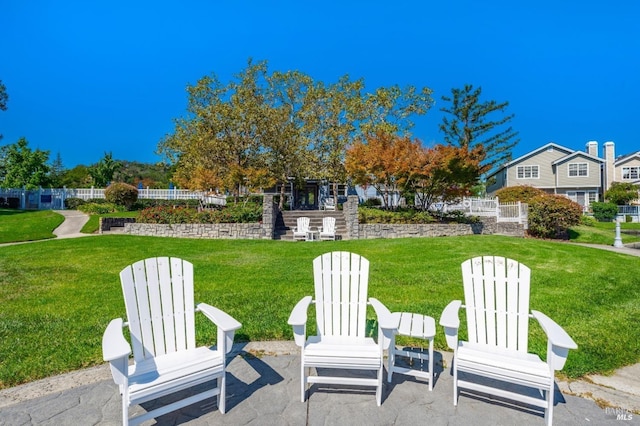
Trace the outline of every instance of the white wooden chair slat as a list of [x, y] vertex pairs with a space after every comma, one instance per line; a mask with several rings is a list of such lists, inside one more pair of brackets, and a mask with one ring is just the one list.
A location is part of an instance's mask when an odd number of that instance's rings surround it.
[[[389, 344], [395, 324], [386, 317], [391, 315], [379, 301], [370, 299], [380, 323], [378, 341], [366, 337], [366, 317], [369, 264], [368, 260], [356, 254], [345, 252], [331, 252], [318, 256], [313, 260], [317, 331], [317, 336], [306, 336], [306, 310], [312, 301], [308, 296], [302, 299], [293, 309], [288, 321], [293, 328], [296, 343], [301, 347], [301, 398], [305, 401], [307, 383], [352, 384], [376, 387], [376, 404], [381, 405], [383, 358], [383, 349]], [[344, 375], [320, 376], [308, 376], [310, 367], [337, 369], [376, 370], [378, 379], [356, 379]]]
[[164, 332], [159, 279], [157, 267], [157, 262], [150, 262], [145, 260], [146, 279], [149, 301], [149, 305], [151, 320], [151, 327], [153, 336], [154, 348], [154, 355], [157, 356], [166, 354], [165, 339]]
[[297, 226], [293, 230], [293, 234], [294, 240], [306, 240], [308, 233], [310, 230], [309, 224], [310, 224], [310, 217], [300, 217], [296, 219]]
[[335, 232], [335, 218], [330, 216], [325, 216], [327, 217], [323, 217], [323, 225], [319, 229], [319, 236], [320, 240], [335, 240], [336, 237]]
[[144, 262], [139, 262], [134, 265], [134, 275], [136, 295], [137, 302], [139, 317], [141, 319], [140, 324], [141, 335], [138, 336], [142, 344], [144, 352], [141, 356], [144, 359], [155, 356], [155, 345], [153, 341], [153, 336], [151, 327], [151, 323], [148, 319], [150, 318], [150, 312], [149, 299], [147, 287], [146, 273], [144, 269]]
[[[531, 404], [544, 408], [547, 425], [552, 424], [554, 397], [554, 371], [563, 368], [569, 349], [577, 348], [576, 344], [561, 327], [545, 315], [537, 311], [532, 311], [532, 315], [540, 324], [548, 337], [547, 362], [543, 362], [538, 355], [527, 353], [531, 271], [528, 267], [513, 260], [502, 257], [484, 256], [467, 260], [461, 265], [465, 301], [464, 305], [459, 301], [452, 301], [444, 310], [439, 323], [444, 326], [447, 343], [455, 352], [452, 370], [454, 378], [454, 406], [457, 402], [459, 387], [482, 392]], [[457, 379], [459, 371], [537, 389], [544, 395], [544, 400], [536, 400], [524, 394], [492, 385]], [[467, 313], [468, 342], [458, 341], [459, 308], [464, 306]]]
[[[134, 365], [127, 366], [131, 347], [125, 338], [122, 330], [125, 323], [119, 318], [111, 321], [103, 336], [103, 358], [111, 364], [112, 375], [122, 394], [122, 421], [126, 426], [130, 421], [138, 423], [205, 399], [217, 396], [218, 407], [223, 414], [225, 410], [225, 356], [232, 342], [234, 333], [242, 325], [227, 314], [209, 305], [201, 304], [197, 308], [218, 327], [216, 347], [195, 347], [195, 313], [193, 285], [193, 264], [178, 258], [159, 257], [139, 261], [123, 269], [120, 274], [134, 356]], [[199, 393], [129, 419], [129, 406], [165, 396], [216, 379], [217, 385]]]
[[[176, 340], [177, 340], [176, 333], [177, 328], [174, 315], [173, 296], [171, 284], [171, 278], [169, 272], [165, 267], [158, 276], [162, 303], [163, 319], [162, 324], [164, 328], [166, 353], [169, 354], [177, 351]], [[158, 258], [158, 264], [162, 265], [167, 263]]]

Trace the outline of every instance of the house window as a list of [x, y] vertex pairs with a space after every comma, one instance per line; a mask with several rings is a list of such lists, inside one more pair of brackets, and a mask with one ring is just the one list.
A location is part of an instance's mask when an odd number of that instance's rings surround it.
[[568, 169], [569, 177], [584, 177], [588, 176], [588, 164], [586, 163], [571, 163], [568, 165]]
[[593, 203], [598, 201], [598, 193], [594, 191], [589, 191], [588, 194], [589, 205], [591, 205]]
[[535, 165], [536, 166], [532, 166], [526, 165], [528, 166], [518, 166], [517, 169], [517, 179], [538, 179], [539, 177], [539, 166]]
[[635, 166], [633, 167], [623, 167], [622, 170], [622, 179], [629, 180], [637, 180], [639, 177], [639, 171], [640, 167]]

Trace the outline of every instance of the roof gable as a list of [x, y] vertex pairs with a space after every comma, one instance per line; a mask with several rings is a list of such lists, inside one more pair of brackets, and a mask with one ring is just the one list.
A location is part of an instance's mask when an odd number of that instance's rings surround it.
[[580, 151], [576, 151], [572, 153], [553, 162], [551, 163], [554, 165], [560, 164], [562, 163], [570, 160], [577, 157], [581, 157], [585, 159], [600, 163], [604, 163], [604, 160], [598, 157], [591, 155], [586, 152]]

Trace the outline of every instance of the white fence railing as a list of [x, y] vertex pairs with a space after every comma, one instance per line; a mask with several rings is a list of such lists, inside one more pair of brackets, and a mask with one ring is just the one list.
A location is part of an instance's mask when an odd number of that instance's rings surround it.
[[[64, 201], [68, 198], [79, 198], [84, 200], [95, 199], [105, 199], [105, 189], [99, 188], [42, 188], [34, 190], [16, 189], [0, 189], [0, 204], [3, 204], [18, 199], [20, 209], [64, 209], [65, 205]], [[192, 199], [201, 200], [203, 204], [214, 205], [226, 205], [226, 197], [213, 195], [205, 192], [184, 190], [180, 189], [159, 189], [143, 188], [138, 190], [138, 199], [147, 199], [181, 200]]]
[[459, 203], [439, 205], [433, 206], [437, 209], [444, 212], [453, 211], [461, 211], [468, 215], [486, 217], [496, 217], [498, 222], [513, 222], [527, 225], [528, 218], [528, 204], [519, 202], [507, 203], [500, 203], [498, 198], [463, 198]]

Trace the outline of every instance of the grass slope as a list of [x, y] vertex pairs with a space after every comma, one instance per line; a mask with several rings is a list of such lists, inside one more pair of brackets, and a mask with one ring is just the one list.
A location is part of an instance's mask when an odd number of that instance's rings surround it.
[[54, 238], [56, 236], [51, 232], [60, 225], [64, 220], [64, 216], [51, 210], [35, 211], [26, 211], [10, 209], [0, 209], [0, 243], [31, 241]]
[[[468, 258], [480, 255], [502, 255], [522, 262], [532, 268], [531, 308], [544, 312], [564, 327], [579, 345], [579, 349], [571, 352], [565, 370], [567, 376], [575, 377], [594, 372], [605, 372], [640, 361], [640, 276], [637, 272], [638, 258], [570, 244], [497, 236], [477, 236], [413, 239], [344, 241], [315, 243], [292, 243], [277, 241], [169, 239], [118, 235], [47, 241], [35, 244], [0, 247], [0, 389], [59, 373], [102, 363], [101, 335], [110, 319], [125, 316], [118, 274], [123, 267], [140, 259], [153, 256], [178, 256], [194, 263], [196, 276], [196, 300], [207, 302], [228, 312], [243, 324], [235, 340], [292, 339], [292, 333], [287, 321], [291, 308], [303, 296], [313, 293], [311, 261], [317, 255], [334, 250], [354, 251], [371, 260], [369, 295], [378, 298], [393, 311], [414, 311], [438, 318], [448, 302], [463, 297], [459, 263]], [[199, 343], [212, 343], [215, 339], [214, 329], [200, 315], [197, 323]], [[546, 341], [539, 327], [532, 325], [531, 350], [545, 357]], [[436, 348], [446, 349], [442, 328], [438, 327]], [[310, 315], [309, 332], [314, 333], [313, 315]]]

